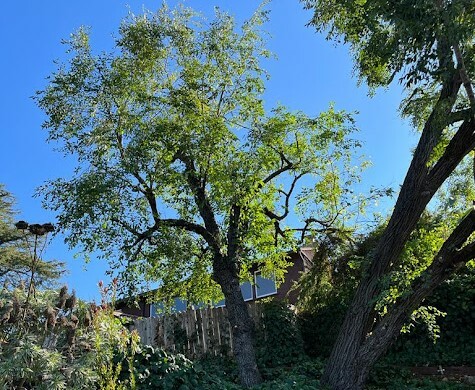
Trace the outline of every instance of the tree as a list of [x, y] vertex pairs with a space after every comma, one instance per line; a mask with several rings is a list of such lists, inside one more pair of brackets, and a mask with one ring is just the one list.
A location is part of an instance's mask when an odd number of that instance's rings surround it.
[[[7, 285], [17, 287], [20, 282], [27, 283], [31, 281], [36, 285], [50, 283], [59, 278], [63, 271], [64, 267], [64, 263], [53, 261], [45, 261], [41, 259], [41, 250], [45, 243], [45, 237], [39, 237], [31, 233], [28, 229], [28, 224], [25, 224], [20, 230], [15, 226], [13, 206], [14, 200], [11, 194], [5, 190], [3, 185], [0, 185], [0, 282], [3, 286]], [[38, 251], [34, 255], [35, 240]], [[39, 251], [40, 256], [37, 255]]]
[[400, 296], [389, 305], [385, 314], [381, 316], [376, 308], [382, 291], [400, 265], [405, 246], [428, 204], [458, 166], [472, 151], [475, 145], [474, 98], [472, 80], [475, 70], [473, 55], [474, 22], [473, 1], [460, 0], [448, 1], [364, 1], [306, 0], [305, 6], [315, 11], [310, 23], [320, 31], [327, 31], [329, 38], [341, 37], [351, 48], [359, 76], [372, 88], [388, 85], [398, 75], [409, 93], [402, 105], [402, 112], [413, 119], [414, 124], [420, 129], [421, 135], [390, 220], [380, 239], [355, 293], [324, 373], [323, 381], [333, 389], [361, 389], [373, 364], [387, 349], [411, 314], [436, 287], [466, 263], [475, 257], [475, 244], [472, 237], [475, 227], [475, 212], [471, 204], [465, 204], [464, 211], [448, 236], [439, 246], [437, 252]]
[[[286, 265], [285, 253], [295, 245], [296, 238], [342, 230], [353, 195], [349, 187], [358, 177], [359, 168], [353, 169], [352, 154], [359, 144], [349, 136], [355, 130], [351, 115], [331, 109], [314, 118], [279, 106], [266, 115], [262, 98], [266, 75], [258, 61], [268, 56], [259, 29], [267, 14], [260, 9], [237, 33], [233, 18], [218, 11], [215, 20], [206, 23], [191, 10], [184, 8], [172, 11], [163, 6], [158, 12], [128, 17], [121, 26], [115, 52], [95, 56], [90, 49], [87, 32], [83, 28], [69, 40], [71, 59], [52, 76], [49, 86], [38, 94], [38, 104], [48, 115], [49, 140], [62, 142], [65, 152], [76, 156], [79, 166], [72, 179], [51, 181], [43, 187], [46, 204], [59, 213], [59, 226], [67, 232], [70, 245], [81, 244], [86, 251], [100, 250], [111, 261], [111, 267], [121, 273], [119, 280], [133, 286], [144, 280], [159, 281], [162, 298], [185, 297], [191, 302], [205, 302], [223, 293], [233, 331], [233, 345], [241, 382], [247, 387], [261, 382], [252, 342], [253, 325], [240, 290], [240, 281], [250, 279], [249, 269], [258, 263], [264, 273], [282, 279]], [[288, 221], [296, 207], [303, 224], [298, 228], [290, 228]]]

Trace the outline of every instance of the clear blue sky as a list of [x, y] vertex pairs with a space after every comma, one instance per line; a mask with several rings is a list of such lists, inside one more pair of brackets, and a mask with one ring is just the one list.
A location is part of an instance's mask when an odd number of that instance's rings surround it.
[[[106, 50], [113, 46], [113, 37], [122, 18], [131, 10], [139, 14], [143, 7], [155, 11], [160, 5], [160, 1], [84, 0], [61, 1], [57, 0], [12, 0], [2, 2], [0, 29], [2, 58], [0, 65], [1, 103], [0, 181], [17, 199], [19, 218], [32, 222], [54, 222], [54, 213], [42, 209], [40, 198], [32, 198], [36, 188], [49, 179], [71, 175], [73, 164], [53, 149], [54, 145], [45, 143], [46, 132], [40, 128], [45, 116], [36, 106], [31, 96], [47, 84], [46, 77], [55, 70], [54, 60], [64, 59], [64, 46], [60, 42], [82, 25], [91, 26], [92, 46], [98, 50]], [[410, 160], [410, 153], [415, 143], [414, 133], [399, 117], [397, 109], [402, 96], [401, 88], [396, 84], [386, 91], [379, 90], [374, 98], [369, 98], [365, 87], [358, 87], [347, 48], [334, 45], [305, 25], [311, 16], [297, 0], [275, 0], [267, 7], [271, 10], [270, 21], [265, 28], [270, 34], [268, 45], [278, 58], [265, 64], [272, 78], [267, 86], [266, 101], [269, 107], [279, 102], [295, 110], [302, 110], [309, 114], [317, 114], [328, 107], [329, 102], [334, 102], [337, 108], [358, 112], [357, 124], [361, 131], [359, 136], [364, 143], [363, 153], [374, 163], [364, 176], [364, 186], [390, 186], [397, 189], [402, 181]], [[81, 258], [74, 259], [75, 250], [67, 248], [63, 243], [63, 237], [56, 236], [46, 251], [46, 258], [56, 258], [67, 262], [69, 273], [63, 280], [83, 298], [89, 300], [98, 297], [97, 284], [99, 280], [107, 280], [104, 274], [108, 264], [94, 259], [86, 265]], [[260, 2], [252, 0], [202, 1], [197, 0], [184, 3], [206, 14], [212, 14], [213, 6], [217, 5], [242, 20], [248, 17]], [[168, 1], [171, 7], [177, 1]]]

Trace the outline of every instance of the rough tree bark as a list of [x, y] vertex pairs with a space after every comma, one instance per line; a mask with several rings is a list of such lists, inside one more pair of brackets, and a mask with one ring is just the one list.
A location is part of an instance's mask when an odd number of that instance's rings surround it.
[[374, 307], [376, 298], [381, 291], [380, 280], [399, 258], [405, 245], [427, 205], [439, 188], [460, 162], [475, 147], [474, 122], [470, 116], [462, 123], [441, 157], [432, 167], [429, 163], [432, 152], [439, 141], [441, 133], [448, 123], [461, 83], [458, 70], [453, 69], [452, 76], [443, 84], [438, 101], [426, 123], [398, 198], [394, 211], [373, 255], [372, 261], [356, 291], [353, 300], [344, 320], [324, 373], [322, 381], [335, 390], [355, 390], [362, 389], [372, 366], [385, 352], [399, 333], [403, 325], [411, 313], [432, 290], [449, 276], [452, 270], [475, 256], [475, 252], [470, 244], [460, 251], [464, 242], [475, 229], [473, 222], [473, 212], [462, 221], [443, 246], [430, 267], [417, 279], [409, 296], [398, 301], [385, 316], [378, 320]]
[[228, 310], [228, 318], [232, 328], [233, 351], [237, 364], [241, 384], [246, 387], [251, 387], [263, 382], [257, 366], [253, 342], [254, 326], [254, 322], [249, 314], [248, 307], [243, 298], [240, 287], [238, 274], [233, 262], [228, 259], [216, 259], [214, 267], [214, 280], [221, 286], [226, 302], [226, 306]]

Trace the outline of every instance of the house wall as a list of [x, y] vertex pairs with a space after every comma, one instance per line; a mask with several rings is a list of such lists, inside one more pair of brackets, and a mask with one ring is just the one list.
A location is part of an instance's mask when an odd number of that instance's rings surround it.
[[277, 294], [274, 295], [275, 299], [280, 300], [287, 300], [290, 304], [294, 304], [297, 302], [298, 292], [297, 290], [291, 290], [295, 282], [299, 279], [301, 274], [305, 269], [303, 260], [299, 253], [292, 253], [289, 260], [292, 264], [287, 270], [284, 280], [277, 290]]

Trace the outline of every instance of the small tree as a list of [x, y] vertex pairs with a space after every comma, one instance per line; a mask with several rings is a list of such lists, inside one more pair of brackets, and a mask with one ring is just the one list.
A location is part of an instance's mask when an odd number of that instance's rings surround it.
[[411, 314], [436, 287], [466, 263], [475, 257], [475, 244], [472, 233], [475, 229], [475, 212], [471, 204], [465, 204], [463, 213], [456, 221], [449, 235], [438, 247], [436, 253], [407, 287], [405, 293], [396, 297], [383, 316], [378, 313], [377, 306], [391, 276], [400, 267], [407, 242], [430, 201], [464, 158], [470, 154], [475, 146], [474, 98], [472, 80], [475, 72], [474, 51], [474, 1], [364, 1], [306, 0], [305, 5], [315, 11], [311, 24], [328, 32], [330, 38], [342, 37], [351, 47], [359, 74], [371, 87], [386, 86], [398, 75], [410, 93], [402, 105], [403, 114], [410, 116], [422, 133], [389, 222], [372, 254], [370, 262], [356, 291], [323, 376], [323, 381], [333, 389], [361, 389], [372, 366], [396, 337]]
[[[163, 7], [157, 14], [132, 15], [122, 23], [114, 53], [94, 55], [89, 46], [89, 35], [82, 29], [69, 42], [72, 59], [52, 76], [49, 86], [38, 95], [38, 103], [48, 116], [49, 139], [62, 141], [65, 152], [75, 154], [80, 166], [71, 180], [54, 180], [43, 187], [47, 206], [59, 212], [59, 225], [66, 231], [70, 245], [81, 243], [87, 251], [100, 250], [109, 258], [118, 257], [113, 268], [126, 267], [119, 279], [132, 285], [144, 280], [159, 280], [161, 296], [169, 299], [179, 295], [197, 303], [224, 294], [233, 331], [233, 344], [241, 381], [247, 387], [260, 382], [252, 341], [253, 324], [240, 290], [240, 280], [250, 278], [249, 269], [258, 263], [264, 273], [282, 279], [286, 265], [285, 253], [295, 245], [295, 236], [335, 230], [345, 214], [341, 199], [351, 200], [350, 186], [357, 178], [359, 168], [352, 168], [351, 155], [359, 143], [349, 138], [354, 128], [351, 115], [332, 109], [315, 118], [279, 107], [266, 116], [262, 96], [266, 76], [258, 61], [268, 56], [258, 29], [265, 19], [265, 12], [259, 11], [236, 33], [233, 18], [218, 11], [213, 22], [206, 23], [188, 8], [171, 11]], [[304, 224], [297, 230], [288, 229], [288, 220], [295, 205]]]
[[[46, 243], [45, 234], [40, 236], [31, 232], [27, 223], [21, 221], [15, 225], [13, 208], [14, 200], [11, 194], [5, 190], [3, 185], [0, 185], [0, 283], [5, 287], [9, 286], [16, 287], [22, 280], [24, 284], [29, 284], [31, 279], [37, 285], [53, 282], [59, 278], [64, 271], [64, 264], [56, 261], [45, 261], [41, 259], [41, 253]], [[46, 228], [51, 231], [51, 227], [47, 223]], [[37, 225], [33, 225], [33, 229]], [[43, 233], [47, 233], [45, 229]]]

